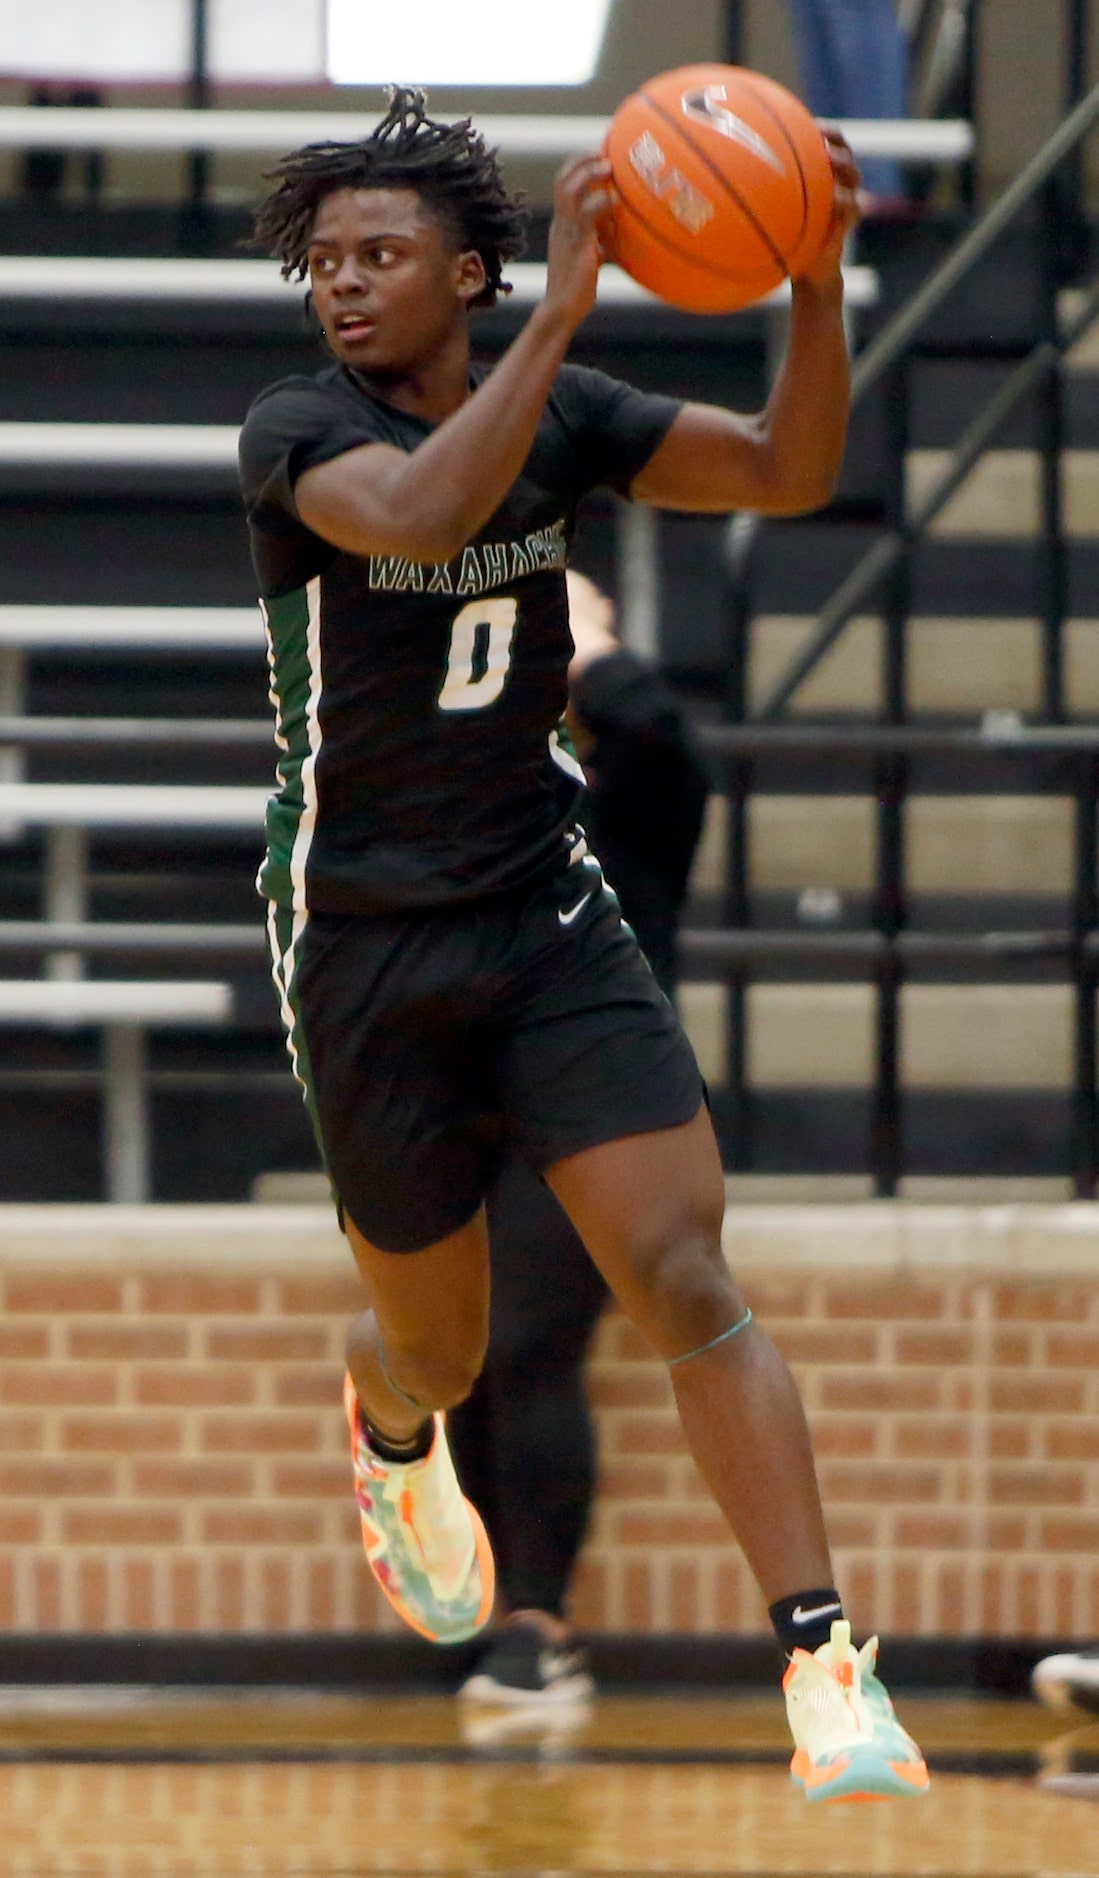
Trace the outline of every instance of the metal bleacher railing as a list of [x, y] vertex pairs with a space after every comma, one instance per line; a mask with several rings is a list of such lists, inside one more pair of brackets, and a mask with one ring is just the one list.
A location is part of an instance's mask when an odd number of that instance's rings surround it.
[[[1026, 726], [992, 715], [980, 729], [942, 729], [894, 725], [798, 726], [770, 724], [712, 726], [701, 733], [729, 801], [732, 840], [721, 928], [680, 933], [681, 960], [725, 979], [732, 1007], [725, 1125], [733, 1144], [751, 1144], [750, 1097], [746, 1074], [745, 990], [754, 973], [831, 980], [869, 979], [875, 988], [873, 1081], [866, 1158], [878, 1195], [895, 1195], [905, 1170], [901, 1035], [903, 986], [924, 976], [959, 982], [1016, 981], [1022, 967], [1060, 968], [1073, 986], [1074, 1034], [1069, 1163], [1076, 1195], [1093, 1198], [1099, 1176], [1096, 1003], [1099, 981], [1099, 889], [1097, 885], [1099, 726]], [[1013, 931], [905, 931], [904, 810], [911, 795], [945, 787], [1000, 793], [1054, 792], [1074, 798], [1074, 883], [1064, 925]], [[754, 793], [788, 793], [808, 770], [818, 779], [827, 765], [833, 789], [862, 789], [877, 804], [877, 844], [872, 927], [857, 931], [753, 930], [750, 925], [747, 803]]]
[[[988, 253], [1001, 233], [1074, 156], [1099, 119], [1099, 86], [1081, 101], [999, 199], [856, 361], [852, 376], [855, 403], [893, 374], [891, 390], [901, 404], [898, 471], [884, 530], [824, 604], [810, 639], [748, 723], [746, 680], [753, 558], [765, 525], [753, 517], [734, 517], [727, 532], [730, 620], [726, 724], [703, 733], [729, 792], [728, 849], [723, 931], [685, 931], [682, 956], [723, 976], [729, 999], [731, 1137], [750, 1140], [745, 1044], [745, 991], [753, 973], [765, 967], [774, 977], [811, 963], [820, 978], [861, 975], [876, 985], [876, 1045], [868, 1159], [877, 1194], [894, 1195], [906, 1167], [901, 1080], [901, 986], [921, 969], [973, 979], [1015, 979], [1022, 960], [1060, 966], [1074, 987], [1075, 1031], [1069, 1160], [1076, 1195], [1094, 1198], [1099, 1178], [1096, 1025], [1099, 901], [1096, 889], [1099, 726], [1064, 726], [1062, 637], [1067, 603], [1061, 481], [1064, 440], [1062, 367], [1065, 354], [1099, 318], [1099, 286], [1087, 293], [1078, 316], [1062, 325], [1058, 311], [1058, 276], [1048, 255], [1042, 338], [1023, 355], [983, 411], [969, 424], [933, 488], [917, 507], [906, 506], [903, 470], [905, 356], [925, 324]], [[1043, 723], [1031, 727], [992, 715], [984, 730], [927, 729], [910, 724], [905, 682], [911, 558], [930, 525], [1024, 398], [1040, 394], [1042, 519], [1039, 571], [1043, 640]], [[905, 814], [908, 799], [925, 787], [1018, 791], [1051, 789], [1075, 799], [1075, 874], [1067, 923], [1060, 929], [962, 934], [906, 931]], [[859, 771], [876, 803], [877, 833], [873, 928], [859, 933], [750, 931], [748, 802], [754, 790], [786, 786], [804, 765]], [[885, 645], [884, 723], [872, 725], [792, 726], [779, 722], [791, 700], [858, 611], [879, 598]]]
[[[263, 953], [263, 929], [170, 925], [160, 928], [86, 921], [88, 838], [94, 831], [149, 828], [261, 830], [265, 791], [240, 787], [25, 782], [19, 777], [24, 755], [29, 748], [225, 746], [271, 742], [270, 725], [83, 719], [60, 722], [15, 715], [0, 718], [0, 827], [45, 830], [44, 920], [0, 923], [0, 951], [41, 954], [51, 975], [29, 988], [22, 980], [0, 981], [0, 1024], [98, 1025], [104, 1031], [104, 1188], [110, 1201], [140, 1204], [150, 1193], [145, 1031], [151, 1026], [232, 1021], [232, 987], [212, 986], [217, 1010], [202, 1014], [190, 979], [171, 985], [73, 982], [86, 954], [132, 958], [148, 951], [184, 957]], [[8, 712], [22, 713], [24, 660], [36, 651], [70, 646], [218, 652], [263, 647], [257, 613], [240, 609], [21, 606], [0, 607], [0, 672]], [[115, 475], [198, 473], [204, 481], [235, 486], [237, 430], [231, 425], [0, 423], [0, 473]], [[217, 302], [286, 299], [292, 292], [268, 263], [249, 261], [143, 260], [0, 256], [0, 295], [83, 299], [200, 299]], [[607, 269], [600, 286], [603, 302], [645, 302], [653, 299], [617, 270]], [[545, 267], [530, 262], [511, 269], [517, 302], [533, 302], [544, 289]], [[871, 269], [848, 269], [848, 300], [855, 310], [874, 304], [877, 281]], [[781, 290], [772, 301], [781, 312]]]
[[[256, 616], [236, 609], [0, 607], [0, 659], [8, 659], [0, 704], [0, 827], [47, 830], [44, 919], [0, 922], [0, 952], [41, 958], [44, 977], [0, 980], [0, 1024], [96, 1026], [104, 1031], [105, 1191], [110, 1200], [136, 1202], [149, 1198], [149, 1131], [145, 1067], [145, 1029], [157, 1025], [229, 1024], [233, 1019], [233, 986], [214, 979], [84, 979], [84, 958], [224, 960], [263, 955], [262, 930], [256, 926], [92, 921], [83, 914], [87, 835], [98, 828], [199, 830], [214, 827], [260, 832], [265, 790], [239, 787], [25, 782], [20, 769], [28, 748], [236, 745], [271, 739], [266, 723], [102, 719], [54, 720], [24, 716], [20, 662], [31, 651], [68, 645], [218, 650], [262, 644]], [[0, 147], [278, 150], [311, 138], [348, 135], [349, 118], [342, 114], [193, 111], [96, 111], [0, 109]], [[105, 477], [109, 486], [135, 472], [192, 473], [220, 484], [235, 476], [236, 431], [229, 426], [55, 424], [0, 422], [0, 474]], [[292, 293], [270, 264], [252, 261], [10, 256], [0, 259], [0, 295], [114, 299], [269, 300]], [[957, 166], [973, 155], [973, 129], [965, 122], [846, 125], [855, 152], [892, 154], [914, 164]], [[605, 119], [481, 119], [487, 137], [505, 150], [560, 156], [599, 144]], [[871, 269], [847, 269], [848, 302], [855, 312], [874, 303], [878, 284]], [[615, 269], [606, 269], [600, 296], [611, 304], [652, 298]], [[545, 269], [533, 262], [512, 269], [519, 304], [541, 294]], [[785, 297], [772, 300], [778, 318]]]

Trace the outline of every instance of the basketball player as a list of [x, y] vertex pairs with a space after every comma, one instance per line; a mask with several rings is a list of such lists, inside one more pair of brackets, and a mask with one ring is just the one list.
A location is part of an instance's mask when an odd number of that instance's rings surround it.
[[542, 1172], [623, 1308], [670, 1367], [687, 1442], [754, 1571], [789, 1664], [785, 1680], [797, 1776], [812, 1797], [916, 1792], [928, 1777], [873, 1671], [874, 1643], [855, 1653], [835, 1589], [804, 1414], [791, 1376], [722, 1258], [723, 1174], [697, 1065], [573, 819], [582, 773], [559, 734], [570, 648], [564, 569], [577, 503], [597, 484], [655, 505], [688, 510], [805, 511], [827, 500], [842, 454], [849, 392], [839, 254], [855, 212], [856, 166], [834, 138], [835, 218], [825, 251], [794, 287], [788, 355], [764, 411], [754, 417], [650, 395], [565, 362], [570, 339], [596, 297], [600, 220], [612, 206], [607, 162], [594, 156], [567, 163], [555, 185], [545, 296], [491, 372], [470, 364], [470, 313], [494, 302], [522, 228], [493, 156], [468, 126], [428, 119], [421, 93], [397, 90], [385, 119], [362, 143], [310, 146], [282, 159], [256, 228], [289, 275], [306, 275], [334, 362], [315, 377], [284, 380], [254, 401], [241, 435], [242, 482], [269, 638], [279, 760], [261, 883], [289, 1043], [372, 1308], [350, 1327], [346, 1397], [365, 1549], [381, 1589], [413, 1628], [442, 1643], [475, 1635], [491, 1612], [494, 1572], [483, 1526], [458, 1489], [441, 1413], [468, 1394], [486, 1350], [489, 1296], [484, 1194], [505, 1152]]

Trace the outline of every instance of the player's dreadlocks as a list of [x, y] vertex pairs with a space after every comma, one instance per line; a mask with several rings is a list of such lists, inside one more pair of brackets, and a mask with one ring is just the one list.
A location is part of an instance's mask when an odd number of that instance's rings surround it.
[[307, 271], [307, 248], [317, 207], [326, 196], [342, 188], [412, 188], [450, 228], [462, 247], [477, 250], [485, 264], [487, 287], [472, 304], [483, 307], [495, 306], [497, 294], [512, 291], [501, 277], [501, 267], [524, 249], [524, 216], [518, 199], [508, 194], [496, 158], [467, 119], [447, 125], [427, 117], [425, 93], [415, 88], [391, 87], [389, 109], [374, 131], [361, 142], [311, 144], [287, 154], [266, 176], [279, 184], [257, 208], [253, 240], [280, 259], [283, 278], [304, 278]]

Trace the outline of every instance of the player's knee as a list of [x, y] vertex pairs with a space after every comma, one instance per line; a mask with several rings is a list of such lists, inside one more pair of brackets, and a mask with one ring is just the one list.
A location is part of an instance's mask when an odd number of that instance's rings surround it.
[[721, 1247], [721, 1210], [704, 1205], [684, 1210], [653, 1224], [633, 1249], [628, 1280], [630, 1294], [620, 1300], [640, 1320], [660, 1345], [666, 1333], [677, 1346], [684, 1340], [712, 1334], [711, 1323], [723, 1324], [738, 1292]]
[[384, 1336], [373, 1311], [357, 1314], [348, 1327], [346, 1350], [349, 1364], [354, 1370], [356, 1359], [378, 1366], [384, 1379], [419, 1406], [430, 1411], [452, 1409], [470, 1393], [484, 1362], [488, 1336], [487, 1313], [482, 1324], [466, 1324], [463, 1335], [456, 1324], [454, 1337], [444, 1346], [424, 1333], [422, 1339], [399, 1335], [391, 1328]]

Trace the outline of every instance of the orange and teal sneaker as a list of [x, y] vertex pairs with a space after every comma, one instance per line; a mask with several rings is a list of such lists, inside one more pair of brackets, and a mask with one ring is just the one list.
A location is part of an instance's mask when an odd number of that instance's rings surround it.
[[495, 1573], [491, 1548], [481, 1517], [462, 1494], [448, 1446], [443, 1414], [435, 1414], [433, 1443], [426, 1456], [408, 1463], [389, 1462], [374, 1454], [364, 1434], [353, 1382], [346, 1376], [344, 1394], [363, 1543], [373, 1575], [390, 1604], [410, 1627], [431, 1641], [449, 1645], [475, 1636], [489, 1620], [494, 1599]]
[[795, 1649], [783, 1680], [790, 1727], [796, 1744], [790, 1773], [811, 1801], [854, 1801], [923, 1794], [929, 1786], [927, 1769], [919, 1749], [898, 1722], [889, 1695], [874, 1673], [879, 1639], [871, 1638], [857, 1653], [852, 1646], [850, 1623], [840, 1619], [832, 1624], [830, 1640], [813, 1653]]

